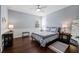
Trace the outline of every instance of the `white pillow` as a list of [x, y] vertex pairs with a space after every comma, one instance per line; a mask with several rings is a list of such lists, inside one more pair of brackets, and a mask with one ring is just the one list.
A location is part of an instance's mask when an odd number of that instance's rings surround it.
[[46, 31], [50, 31], [50, 28], [48, 27], [47, 26]]
[[52, 32], [56, 32], [57, 30], [57, 28], [51, 28], [50, 31]]

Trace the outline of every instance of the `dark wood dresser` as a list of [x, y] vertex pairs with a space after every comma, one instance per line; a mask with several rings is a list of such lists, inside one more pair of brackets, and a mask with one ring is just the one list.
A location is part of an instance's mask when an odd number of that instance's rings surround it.
[[3, 48], [7, 48], [12, 46], [13, 44], [13, 32], [7, 32], [3, 34], [2, 37], [3, 43], [2, 41], [3, 47]]

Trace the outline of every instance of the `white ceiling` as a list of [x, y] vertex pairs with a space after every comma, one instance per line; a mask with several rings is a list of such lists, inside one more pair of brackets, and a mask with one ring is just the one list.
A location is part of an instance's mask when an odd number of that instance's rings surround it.
[[[41, 9], [42, 7], [41, 11], [40, 12], [36, 12], [36, 10], [37, 6], [35, 5], [7, 5], [7, 8], [13, 10], [17, 11], [31, 14], [40, 16], [44, 16], [57, 11], [64, 8], [68, 7], [70, 5], [40, 5]], [[45, 8], [42, 8], [43, 6]]]

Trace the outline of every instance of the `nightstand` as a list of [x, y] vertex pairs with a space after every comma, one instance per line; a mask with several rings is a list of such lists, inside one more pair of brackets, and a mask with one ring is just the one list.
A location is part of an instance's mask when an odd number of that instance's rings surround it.
[[59, 41], [69, 44], [70, 43], [71, 35], [72, 34], [66, 33], [60, 33], [59, 36]]
[[2, 36], [2, 40], [3, 42], [2, 41], [3, 48], [7, 48], [12, 46], [13, 44], [13, 32], [7, 32], [3, 34]]

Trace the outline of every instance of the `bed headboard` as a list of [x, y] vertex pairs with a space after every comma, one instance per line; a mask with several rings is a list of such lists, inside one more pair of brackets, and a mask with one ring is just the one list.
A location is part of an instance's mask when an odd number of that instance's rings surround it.
[[59, 28], [60, 27], [46, 27], [46, 31], [53, 32], [58, 32]]

